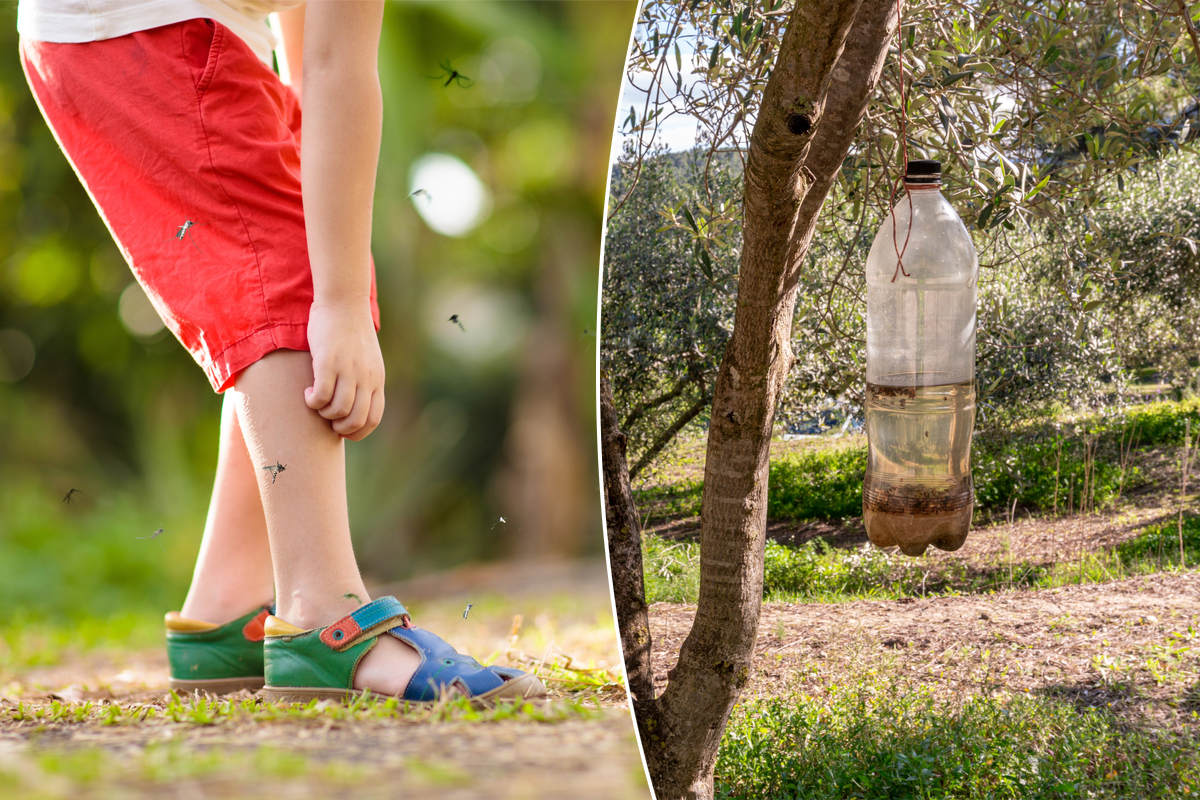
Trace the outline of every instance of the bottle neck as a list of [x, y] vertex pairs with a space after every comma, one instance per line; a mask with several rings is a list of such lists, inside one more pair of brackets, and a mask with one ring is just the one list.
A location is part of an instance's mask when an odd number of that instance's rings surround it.
[[913, 182], [906, 180], [904, 183], [906, 191], [918, 193], [925, 192], [936, 192], [940, 190], [941, 185], [941, 181], [931, 182]]

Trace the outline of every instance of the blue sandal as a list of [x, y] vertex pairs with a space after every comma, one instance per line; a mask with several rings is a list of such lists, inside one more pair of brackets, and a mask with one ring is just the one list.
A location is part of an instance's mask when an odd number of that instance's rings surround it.
[[366, 693], [353, 688], [358, 663], [374, 646], [380, 635], [390, 635], [412, 647], [421, 657], [421, 663], [399, 699], [415, 703], [431, 703], [449, 695], [467, 697], [474, 705], [487, 706], [499, 700], [531, 699], [545, 696], [547, 690], [538, 677], [513, 668], [481, 666], [474, 658], [461, 654], [434, 633], [413, 626], [405, 608], [392, 596], [375, 599], [327, 627], [304, 631], [272, 615], [264, 623], [265, 697], [268, 701], [305, 702], [314, 699], [346, 699]]

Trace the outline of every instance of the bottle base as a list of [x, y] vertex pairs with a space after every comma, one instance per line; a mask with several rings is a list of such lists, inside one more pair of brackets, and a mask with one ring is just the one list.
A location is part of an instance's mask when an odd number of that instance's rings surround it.
[[968, 536], [972, 515], [972, 504], [966, 507], [943, 513], [933, 513], [916, 515], [909, 513], [891, 513], [864, 508], [864, 522], [870, 541], [879, 548], [898, 547], [907, 556], [921, 556], [930, 545], [945, 551], [954, 551], [962, 547]]

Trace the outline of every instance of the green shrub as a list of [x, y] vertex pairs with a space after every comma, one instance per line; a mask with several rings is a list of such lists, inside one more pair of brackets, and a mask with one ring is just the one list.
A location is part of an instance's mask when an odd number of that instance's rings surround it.
[[1186, 419], [1190, 419], [1193, 439], [1193, 444], [1200, 433], [1200, 398], [1193, 398], [1180, 402], [1155, 402], [1133, 407], [1127, 411], [1124, 416], [1127, 424], [1136, 430], [1141, 446], [1181, 445], [1184, 440]]
[[[764, 558], [764, 596], [802, 601], [825, 600], [843, 600], [859, 597], [895, 596], [904, 589], [892, 579], [898, 557], [868, 546], [849, 550], [838, 549], [818, 540], [796, 547], [790, 547], [771, 541], [766, 542]], [[647, 602], [668, 602], [697, 603], [699, 584], [700, 548], [696, 542], [670, 542], [653, 535], [643, 535], [643, 568]]]
[[[1114, 553], [1126, 561], [1164, 557], [1168, 563], [1178, 563], [1179, 553], [1179, 528], [1176, 518], [1147, 528], [1137, 536], [1114, 547]], [[1200, 563], [1200, 517], [1192, 516], [1184, 516], [1182, 534], [1186, 564]]]
[[[972, 467], [976, 494], [976, 508], [983, 510], [1007, 510], [1015, 501], [1018, 507], [1051, 510], [1057, 502], [1060, 512], [1068, 507], [1068, 494], [1074, 495], [1071, 504], [1079, 510], [1087, 467], [1082, 444], [1077, 441], [1064, 441], [1060, 452], [1058, 443], [1052, 440], [1039, 442], [1016, 440], [1002, 444], [994, 444], [981, 437], [972, 455]], [[1095, 457], [1088, 478], [1088, 496], [1099, 508], [1113, 500], [1123, 483], [1119, 463]], [[1132, 466], [1123, 479], [1124, 489], [1140, 477], [1140, 471]]]
[[886, 552], [868, 547], [851, 550], [835, 549], [819, 539], [797, 547], [790, 547], [771, 541], [766, 542], [764, 565], [764, 594], [768, 596], [781, 595], [807, 600], [833, 595], [873, 595], [881, 591], [893, 569], [893, 558]]
[[860, 515], [862, 511], [862, 483], [866, 468], [866, 447], [841, 446], [798, 452], [773, 461], [770, 465], [768, 496], [768, 514], [771, 518], [804, 520], [809, 519], [834, 519]]
[[717, 796], [731, 798], [901, 798], [982, 800], [996, 798], [1191, 798], [1200, 788], [1200, 743], [1189, 733], [1138, 730], [1097, 709], [1080, 709], [1055, 697], [973, 698], [956, 708], [953, 700], [937, 698], [933, 689], [859, 682], [857, 686], [833, 687], [825, 698], [800, 695], [748, 703], [736, 709], [721, 744], [716, 767]]

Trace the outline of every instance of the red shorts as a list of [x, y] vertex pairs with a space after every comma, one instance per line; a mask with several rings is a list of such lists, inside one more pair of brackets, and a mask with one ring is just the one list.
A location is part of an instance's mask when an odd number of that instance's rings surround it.
[[[167, 325], [205, 371], [218, 393], [230, 387], [239, 371], [275, 349], [308, 350], [307, 325], [313, 293], [304, 222], [300, 176], [301, 109], [293, 92], [234, 34], [215, 21], [196, 19], [106, 40], [69, 44], [21, 40], [22, 60], [29, 84], [49, 125], [145, 291]], [[371, 305], [377, 329], [379, 321], [372, 264]]]

